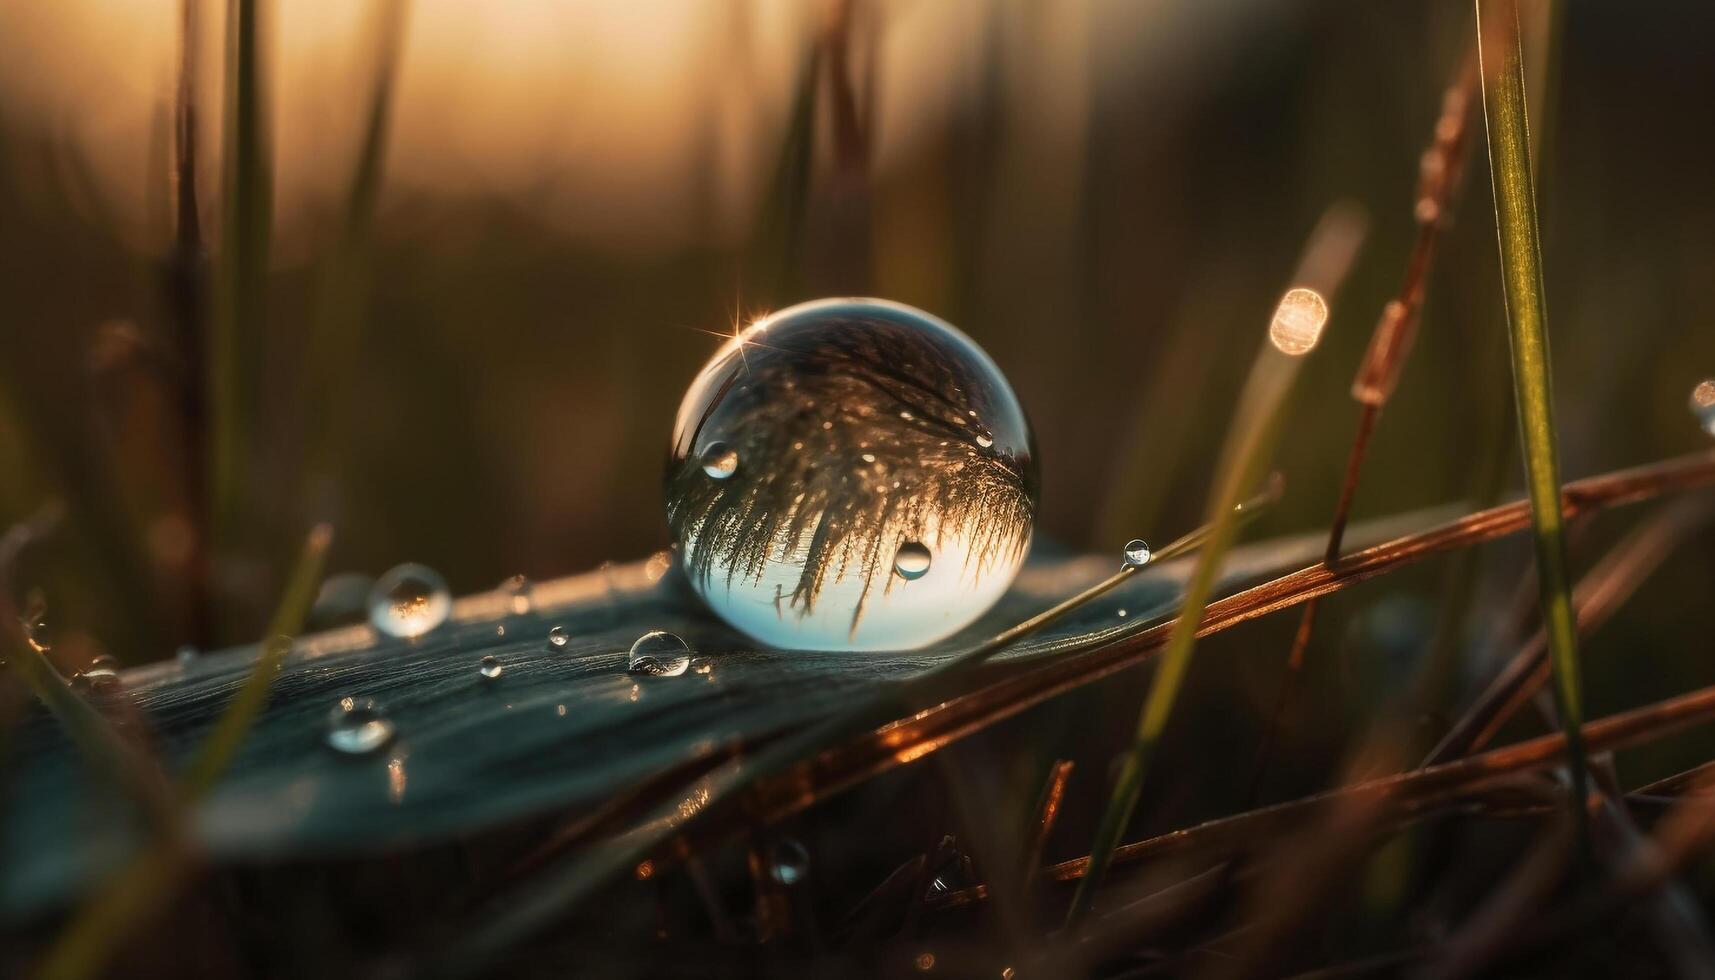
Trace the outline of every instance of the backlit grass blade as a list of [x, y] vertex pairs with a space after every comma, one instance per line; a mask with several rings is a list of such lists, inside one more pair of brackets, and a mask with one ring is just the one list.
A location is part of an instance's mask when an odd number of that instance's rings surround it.
[[[1068, 924], [1076, 925], [1089, 912], [1111, 858], [1135, 809], [1154, 750], [1170, 716], [1189, 665], [1206, 604], [1211, 600], [1225, 554], [1238, 536], [1237, 508], [1245, 492], [1260, 478], [1281, 426], [1281, 410], [1306, 353], [1314, 347], [1328, 312], [1325, 298], [1312, 290], [1295, 287], [1283, 296], [1242, 392], [1226, 441], [1207, 517], [1209, 533], [1187, 587], [1182, 607], [1162, 654], [1142, 710], [1132, 746], [1123, 757], [1119, 780], [1102, 817], [1091, 851], [1090, 873], [1081, 881], [1068, 913]], [[1314, 236], [1310, 253], [1316, 252]]]
[[1577, 638], [1565, 551], [1541, 255], [1525, 95], [1522, 48], [1516, 0], [1477, 1], [1479, 48], [1505, 304], [1510, 331], [1513, 377], [1533, 526], [1542, 615], [1562, 725], [1568, 738], [1573, 810], [1582, 822], [1588, 779], [1579, 733], [1583, 715]]

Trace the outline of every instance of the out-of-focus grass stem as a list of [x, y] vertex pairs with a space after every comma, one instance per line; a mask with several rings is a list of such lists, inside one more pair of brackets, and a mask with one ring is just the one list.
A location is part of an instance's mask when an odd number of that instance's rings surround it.
[[260, 0], [230, 0], [227, 15], [222, 233], [214, 326], [211, 334], [208, 384], [211, 420], [209, 526], [209, 549], [216, 554], [229, 545], [239, 515], [254, 427], [252, 397], [255, 385], [254, 371], [264, 324], [266, 278], [271, 228], [272, 178], [264, 109]]
[[[1101, 820], [1091, 851], [1091, 873], [1081, 882], [1068, 913], [1068, 924], [1075, 927], [1091, 909], [1109, 861], [1135, 810], [1155, 749], [1170, 717], [1189, 665], [1205, 607], [1211, 598], [1225, 554], [1237, 538], [1236, 514], [1242, 497], [1262, 473], [1283, 422], [1281, 411], [1306, 354], [1316, 343], [1329, 311], [1324, 295], [1307, 288], [1293, 288], [1283, 296], [1245, 384], [1226, 439], [1207, 516], [1209, 531], [1185, 591], [1184, 602], [1161, 657], [1140, 714], [1132, 747], [1124, 754], [1118, 782]], [[1348, 248], [1335, 276], [1321, 271], [1320, 264], [1331, 249], [1326, 235], [1349, 240], [1362, 234], [1349, 229], [1352, 219], [1331, 208], [1306, 250], [1306, 258], [1293, 282], [1339, 283], [1356, 244]]]

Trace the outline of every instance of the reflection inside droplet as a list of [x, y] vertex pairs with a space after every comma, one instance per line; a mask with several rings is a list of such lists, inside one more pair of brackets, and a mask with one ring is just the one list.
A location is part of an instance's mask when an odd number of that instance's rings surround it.
[[330, 713], [326, 738], [327, 744], [338, 751], [349, 754], [365, 754], [378, 750], [391, 741], [395, 731], [393, 723], [387, 719], [382, 709], [373, 699], [348, 697], [340, 699]]
[[628, 669], [633, 674], [656, 676], [677, 676], [685, 673], [690, 663], [690, 650], [685, 641], [673, 633], [657, 630], [645, 634], [635, 641], [629, 652]]
[[[1022, 408], [992, 359], [955, 328], [919, 310], [873, 299], [809, 302], [766, 318], [766, 343], [728, 343], [705, 366], [679, 406], [666, 482], [668, 520], [687, 581], [720, 617], [760, 641], [787, 649], [906, 649], [930, 644], [972, 622], [1003, 593], [1021, 565], [1031, 536], [1039, 474]], [[741, 447], [742, 463], [708, 469], [716, 447]], [[934, 572], [910, 589], [899, 586], [925, 575], [928, 549], [901, 551], [902, 542], [931, 543]]]
[[704, 473], [712, 479], [724, 480], [732, 476], [738, 470], [739, 460], [738, 453], [724, 442], [714, 442], [707, 447], [702, 456], [702, 468]]
[[893, 568], [898, 575], [907, 580], [916, 580], [922, 578], [929, 571], [932, 561], [932, 555], [927, 546], [919, 542], [913, 541], [902, 544], [896, 553]]
[[369, 616], [372, 626], [386, 635], [403, 638], [414, 638], [438, 627], [446, 621], [451, 609], [451, 598], [444, 580], [434, 570], [419, 564], [402, 564], [388, 571], [376, 581], [369, 598]]

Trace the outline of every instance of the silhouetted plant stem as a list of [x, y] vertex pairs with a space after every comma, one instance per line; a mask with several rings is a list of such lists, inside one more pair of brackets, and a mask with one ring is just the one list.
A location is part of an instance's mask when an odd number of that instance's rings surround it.
[[209, 346], [209, 398], [212, 432], [210, 451], [209, 548], [217, 558], [231, 544], [244, 494], [254, 422], [254, 380], [265, 315], [265, 292], [272, 208], [271, 171], [265, 124], [259, 0], [230, 0], [228, 9], [222, 228], [214, 326]]
[[194, 532], [188, 560], [189, 639], [200, 648], [213, 644], [209, 511], [211, 472], [208, 465], [210, 432], [207, 407], [208, 285], [208, 259], [202, 233], [198, 183], [200, 123], [196, 90], [201, 38], [199, 0], [181, 0], [179, 73], [175, 96], [173, 160], [174, 241], [167, 263], [167, 301], [176, 333], [172, 345], [181, 366], [178, 389], [185, 463], [185, 513]]

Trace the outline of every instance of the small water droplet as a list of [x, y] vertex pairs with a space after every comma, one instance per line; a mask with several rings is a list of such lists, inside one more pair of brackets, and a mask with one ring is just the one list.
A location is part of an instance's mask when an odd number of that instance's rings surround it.
[[547, 643], [552, 650], [562, 650], [569, 644], [569, 633], [563, 625], [555, 625], [547, 632]]
[[991, 434], [986, 431], [978, 432], [975, 440], [980, 447], [985, 448], [990, 448], [994, 445], [994, 440]]
[[1152, 559], [1152, 552], [1148, 544], [1141, 539], [1133, 539], [1126, 544], [1123, 549], [1123, 566], [1135, 568], [1145, 566]]
[[495, 631], [495, 636], [498, 638], [504, 638], [506, 634], [505, 627], [504, 625], [497, 625]]
[[690, 664], [690, 649], [683, 639], [669, 632], [657, 630], [642, 635], [632, 646], [629, 653], [629, 671], [634, 674], [657, 676], [677, 676], [685, 673]]
[[386, 635], [402, 638], [416, 638], [445, 623], [451, 608], [451, 598], [444, 580], [434, 570], [419, 564], [402, 564], [388, 571], [378, 579], [369, 597], [369, 616], [372, 626]]
[[1125, 618], [1129, 615], [1126, 609], [1122, 608], [1118, 610], [1117, 614], [1119, 618]]
[[340, 752], [357, 755], [373, 752], [385, 746], [393, 737], [395, 730], [393, 723], [387, 719], [383, 710], [373, 699], [347, 697], [341, 699], [330, 712], [326, 741], [329, 746]]
[[735, 449], [722, 442], [712, 442], [702, 453], [702, 467], [705, 474], [714, 480], [724, 480], [734, 475], [739, 465], [739, 456]]
[[106, 655], [98, 655], [92, 659], [87, 668], [74, 674], [72, 679], [73, 685], [86, 690], [97, 691], [111, 688], [119, 684], [118, 663], [113, 657]]
[[776, 842], [769, 850], [769, 872], [771, 877], [781, 885], [790, 886], [797, 884], [805, 878], [809, 869], [809, 854], [801, 843], [791, 838], [785, 838]]
[[1690, 407], [1698, 419], [1701, 426], [1711, 435], [1715, 435], [1715, 378], [1702, 380], [1694, 388], [1690, 397]]
[[924, 544], [914, 541], [903, 543], [896, 553], [893, 566], [895, 572], [901, 577], [909, 581], [922, 578], [929, 571], [932, 561], [932, 553]]
[[867, 464], [872, 464], [876, 462], [876, 455], [869, 453], [864, 453], [861, 457], [862, 461]]
[[515, 574], [503, 580], [498, 589], [508, 598], [511, 611], [515, 614], [523, 614], [529, 611], [533, 602], [533, 584], [524, 574]]
[[484, 655], [479, 662], [479, 672], [484, 679], [493, 680], [502, 676], [504, 669], [498, 658], [492, 655]]

